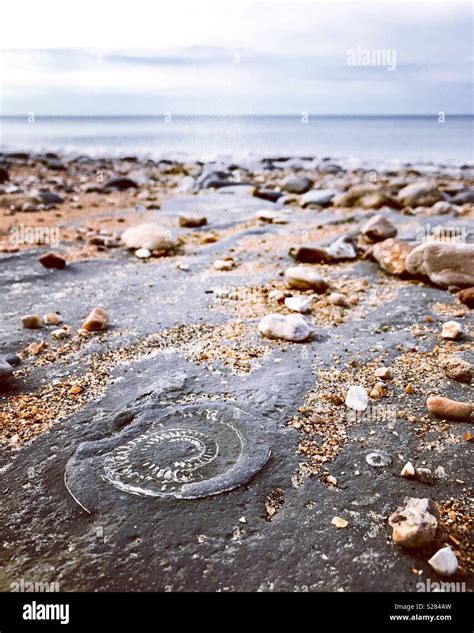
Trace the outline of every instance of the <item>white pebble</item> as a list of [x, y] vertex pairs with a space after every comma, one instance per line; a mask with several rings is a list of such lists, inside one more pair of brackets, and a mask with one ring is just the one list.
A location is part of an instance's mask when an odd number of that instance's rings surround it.
[[151, 252], [149, 249], [145, 248], [141, 248], [135, 251], [135, 256], [138, 258], [143, 259], [147, 259], [151, 257]]
[[362, 412], [366, 410], [368, 405], [368, 395], [364, 387], [358, 385], [354, 385], [349, 388], [346, 396], [345, 403], [347, 407], [352, 409], [356, 411]]
[[283, 315], [274, 313], [265, 316], [260, 322], [258, 328], [261, 335], [273, 339], [282, 339], [294, 342], [303, 342], [310, 338], [316, 329], [307, 319], [300, 314]]
[[306, 313], [311, 311], [312, 297], [300, 296], [296, 296], [292, 297], [287, 297], [284, 302], [287, 308], [294, 312], [302, 313]]
[[437, 551], [428, 561], [432, 568], [441, 576], [451, 576], [457, 572], [458, 568], [458, 561], [455, 555], [449, 546], [445, 546]]
[[448, 321], [443, 324], [441, 334], [442, 338], [449, 339], [456, 339], [463, 335], [464, 330], [463, 325], [455, 321]]

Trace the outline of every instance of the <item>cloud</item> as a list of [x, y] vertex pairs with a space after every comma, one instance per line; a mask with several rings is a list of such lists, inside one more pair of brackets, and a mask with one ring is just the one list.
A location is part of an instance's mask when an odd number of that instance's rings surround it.
[[[203, 114], [223, 108], [222, 113], [279, 113], [307, 111], [346, 114], [381, 113], [470, 112], [472, 108], [471, 81], [472, 63], [471, 36], [472, 18], [469, 3], [337, 2], [264, 2], [198, 3], [175, 2], [151, 11], [138, 0], [124, 12], [118, 5], [107, 13], [98, 5], [92, 18], [87, 12], [88, 0], [84, 0], [76, 20], [70, 18], [62, 24], [63, 10], [59, 7], [53, 34], [68, 35], [71, 46], [84, 39], [84, 47], [31, 48], [3, 50], [0, 55], [2, 83], [1, 110], [4, 114], [21, 114], [25, 112], [79, 114], [93, 113], [157, 114], [157, 107], [173, 112]], [[392, 72], [381, 66], [348, 66], [347, 51], [358, 47], [396, 50], [396, 70]], [[108, 25], [93, 43], [89, 36], [103, 19]], [[35, 9], [27, 22], [34, 24]], [[36, 41], [37, 29], [31, 35], [30, 42]], [[139, 11], [141, 29], [136, 29]], [[85, 15], [88, 28], [83, 26]]]

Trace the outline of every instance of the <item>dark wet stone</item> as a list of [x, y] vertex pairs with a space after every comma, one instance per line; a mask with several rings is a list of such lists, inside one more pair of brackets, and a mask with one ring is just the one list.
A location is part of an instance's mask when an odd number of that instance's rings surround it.
[[45, 268], [64, 269], [66, 265], [66, 260], [57, 254], [52, 252], [49, 252], [39, 257], [39, 261]]
[[109, 180], [104, 186], [105, 189], [117, 189], [122, 191], [131, 188], [138, 188], [138, 184], [133, 180], [129, 178], [125, 177], [114, 177]]
[[464, 289], [457, 292], [457, 297], [461, 303], [466, 304], [470, 309], [474, 308], [474, 287], [470, 287]]
[[56, 193], [48, 191], [43, 192], [38, 192], [37, 196], [41, 201], [43, 203], [48, 205], [55, 204], [60, 204], [64, 202], [64, 199]]
[[49, 170], [56, 171], [66, 171], [67, 169], [65, 165], [59, 161], [57, 160], [50, 160], [46, 161], [46, 166]]
[[323, 164], [319, 165], [318, 169], [321, 173], [332, 174], [337, 174], [343, 171], [342, 167], [336, 164], [330, 163], [321, 163]]
[[3, 183], [9, 180], [9, 174], [6, 168], [0, 166], [0, 183]]
[[283, 192], [266, 189], [256, 189], [253, 194], [255, 197], [272, 202], [276, 202], [285, 194], [281, 193]]
[[8, 354], [3, 356], [3, 360], [4, 360], [9, 364], [12, 366], [16, 366], [20, 364], [21, 360], [19, 356], [15, 354]]
[[11, 377], [13, 374], [13, 368], [10, 363], [9, 363], [5, 360], [0, 358], [0, 384], [7, 382]]
[[469, 190], [467, 191], [461, 192], [457, 194], [453, 197], [451, 201], [452, 203], [460, 205], [470, 203], [474, 203], [474, 190]]
[[10, 152], [7, 154], [9, 158], [16, 160], [22, 161], [26, 161], [30, 158], [30, 154], [26, 152]]
[[283, 191], [294, 194], [303, 194], [307, 192], [312, 186], [313, 182], [310, 178], [302, 176], [290, 176], [284, 180], [281, 187]]
[[195, 189], [196, 191], [209, 188], [218, 188], [232, 184], [237, 184], [232, 181], [233, 175], [231, 172], [222, 170], [204, 170], [196, 180]]
[[296, 261], [303, 263], [325, 263], [335, 261], [341, 261], [353, 259], [357, 258], [357, 250], [352, 241], [351, 236], [342, 236], [327, 246], [316, 244], [306, 244], [302, 246], [292, 247], [289, 250], [289, 255]]

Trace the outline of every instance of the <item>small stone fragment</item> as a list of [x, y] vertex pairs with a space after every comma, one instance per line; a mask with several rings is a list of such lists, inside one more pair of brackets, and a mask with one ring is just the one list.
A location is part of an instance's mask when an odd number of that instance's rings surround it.
[[135, 251], [135, 256], [140, 259], [149, 259], [151, 256], [151, 252], [149, 249], [145, 248], [140, 248]]
[[12, 367], [6, 360], [2, 359], [0, 359], [0, 384], [4, 384], [5, 383], [10, 379], [13, 374], [14, 371]]
[[449, 546], [445, 546], [437, 551], [428, 561], [431, 567], [441, 576], [453, 576], [457, 571], [459, 566], [457, 558]]
[[216, 260], [213, 264], [213, 268], [216, 270], [223, 271], [227, 271], [231, 270], [234, 266], [234, 260], [230, 259], [218, 259], [220, 260]]
[[339, 293], [331, 293], [329, 296], [329, 302], [334, 305], [336, 305], [342, 307], [348, 307], [348, 303], [347, 299], [343, 294]]
[[410, 395], [414, 393], [414, 387], [412, 383], [408, 383], [405, 388], [405, 393], [409, 395]]
[[279, 290], [273, 290], [268, 293], [268, 299], [269, 301], [273, 301], [279, 303], [284, 303], [285, 299], [285, 293]]
[[70, 388], [69, 393], [72, 395], [76, 395], [82, 392], [82, 387], [78, 385], [75, 385]]
[[401, 471], [400, 476], [406, 478], [413, 478], [415, 475], [415, 469], [412, 463], [413, 462], [407, 462], [404, 466]]
[[204, 216], [196, 214], [180, 214], [178, 219], [180, 227], [193, 228], [199, 227], [203, 226], [207, 224], [207, 218]]
[[295, 266], [287, 269], [284, 274], [285, 285], [289, 288], [293, 288], [303, 290], [313, 290], [318, 293], [323, 293], [327, 289], [329, 284], [315, 272], [312, 268], [304, 266]]
[[303, 313], [301, 314], [307, 313], [311, 311], [312, 301], [312, 297], [300, 296], [295, 296], [293, 297], [288, 297], [284, 300], [285, 306], [289, 309], [294, 312]]
[[29, 329], [33, 329], [42, 328], [43, 322], [40, 316], [36, 314], [32, 314], [30, 315], [26, 315], [21, 318], [21, 322], [23, 327]]
[[45, 341], [42, 341], [38, 342], [34, 342], [29, 345], [25, 350], [25, 352], [29, 355], [38, 355], [48, 347], [48, 345]]
[[333, 525], [338, 528], [346, 528], [348, 525], [348, 521], [340, 517], [336, 516], [331, 520], [332, 525]]
[[129, 249], [137, 250], [143, 248], [152, 251], [162, 251], [167, 252], [175, 248], [176, 245], [172, 238], [170, 231], [155, 223], [144, 223], [129, 228], [124, 231], [121, 237], [123, 244]]
[[316, 329], [305, 317], [300, 314], [283, 315], [274, 313], [265, 316], [259, 323], [258, 330], [262, 336], [273, 339], [282, 339], [294, 342], [302, 342], [307, 340], [312, 336]]
[[455, 321], [448, 321], [443, 324], [441, 334], [442, 338], [449, 339], [455, 339], [459, 338], [463, 335], [464, 331], [463, 325]]
[[427, 468], [416, 468], [415, 471], [415, 478], [419, 481], [423, 483], [432, 484], [434, 483], [434, 478], [431, 470]]
[[366, 462], [371, 466], [378, 468], [388, 466], [392, 460], [388, 454], [383, 451], [377, 450], [370, 453], [366, 456]]
[[384, 379], [390, 379], [392, 375], [392, 371], [390, 367], [380, 367], [376, 369], [375, 368], [374, 374], [376, 377]]
[[39, 262], [46, 268], [60, 269], [64, 269], [66, 265], [66, 260], [57, 254], [53, 252], [48, 253], [43, 255], [39, 257]]
[[59, 314], [55, 313], [48, 313], [43, 316], [43, 318], [45, 325], [58, 325], [62, 322], [62, 318]]
[[413, 548], [422, 547], [432, 542], [435, 537], [438, 524], [439, 512], [435, 502], [427, 498], [414, 498], [406, 497], [403, 502], [403, 506], [399, 507], [389, 518], [389, 523], [393, 530], [392, 537], [394, 543], [406, 548]]
[[472, 405], [470, 404], [453, 400], [440, 396], [430, 396], [427, 400], [427, 407], [429, 411], [437, 417], [445, 419], [462, 420], [469, 418], [472, 412]]
[[447, 376], [452, 379], [460, 382], [470, 384], [472, 380], [473, 368], [470, 363], [460, 358], [450, 357], [443, 364], [443, 368]]
[[473, 310], [474, 306], [474, 286], [472, 287], [466, 288], [458, 292], [456, 295], [460, 302], [466, 305]]
[[366, 389], [363, 387], [358, 385], [354, 385], [349, 388], [346, 396], [345, 403], [347, 407], [356, 411], [362, 412], [366, 410], [368, 405], [368, 395]]
[[63, 328], [59, 328], [59, 329], [54, 330], [51, 332], [51, 336], [57, 340], [59, 340], [67, 338], [71, 335], [68, 329]]
[[361, 232], [369, 241], [376, 242], [395, 237], [397, 233], [396, 227], [381, 214], [377, 214], [364, 224], [361, 229]]
[[90, 313], [87, 318], [82, 327], [85, 331], [98, 331], [105, 330], [108, 325], [108, 315], [103, 309], [99, 308], [94, 308]]

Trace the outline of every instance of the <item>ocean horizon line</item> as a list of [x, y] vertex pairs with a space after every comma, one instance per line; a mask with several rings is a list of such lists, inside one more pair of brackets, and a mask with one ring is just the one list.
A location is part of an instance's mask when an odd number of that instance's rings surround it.
[[[171, 112], [168, 111], [158, 114], [43, 114], [32, 112], [28, 112], [24, 114], [0, 114], [0, 119], [22, 119], [26, 118], [33, 113], [35, 118], [50, 119], [56, 119], [60, 118], [69, 119], [87, 119], [91, 118], [116, 119], [139, 119], [162, 118]], [[389, 119], [398, 118], [429, 118], [441, 116], [439, 112], [435, 113], [413, 114], [334, 114], [304, 113], [309, 117], [313, 117], [331, 119], [368, 119], [385, 118]], [[171, 118], [208, 118], [272, 118], [276, 119], [281, 118], [300, 118], [303, 113], [259, 114], [175, 114], [171, 113]], [[447, 118], [474, 118], [474, 113], [456, 113], [450, 114], [442, 113]]]

